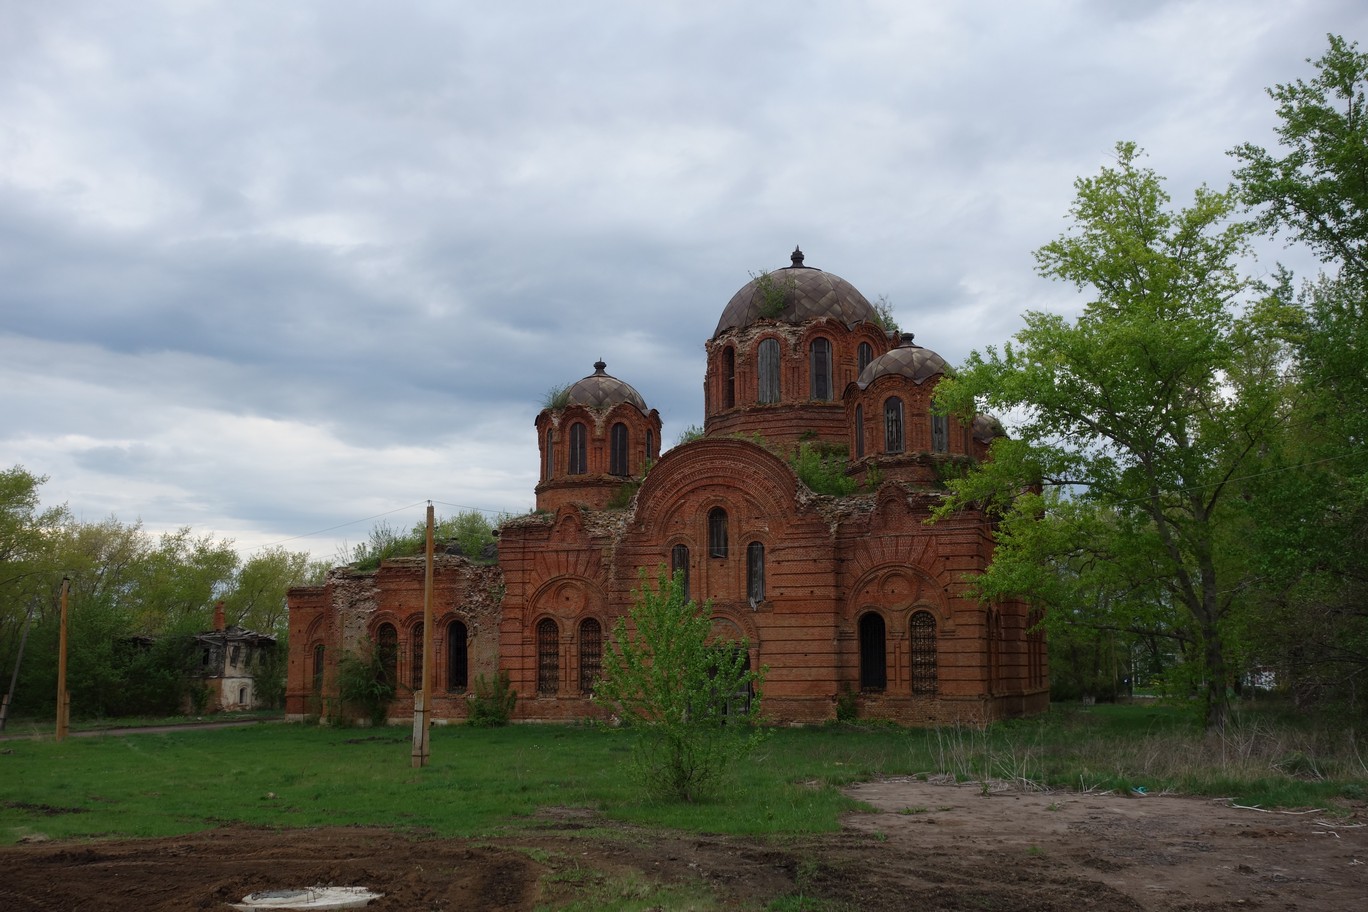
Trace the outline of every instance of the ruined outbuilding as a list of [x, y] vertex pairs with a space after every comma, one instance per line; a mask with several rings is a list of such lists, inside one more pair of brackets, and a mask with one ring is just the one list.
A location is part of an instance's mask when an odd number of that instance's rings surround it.
[[[463, 720], [474, 675], [506, 671], [519, 695], [517, 720], [569, 720], [606, 715], [590, 699], [612, 625], [629, 610], [641, 571], [664, 566], [682, 575], [693, 599], [708, 602], [718, 637], [747, 641], [751, 667], [768, 666], [764, 712], [773, 722], [821, 722], [845, 713], [915, 725], [986, 721], [1044, 711], [1049, 701], [1045, 644], [1027, 604], [1015, 601], [984, 605], [970, 595], [969, 584], [992, 561], [993, 529], [987, 517], [971, 509], [928, 525], [943, 496], [942, 477], [985, 458], [1002, 428], [988, 415], [938, 416], [931, 411], [931, 393], [950, 368], [937, 353], [886, 331], [869, 300], [839, 276], [807, 266], [796, 249], [790, 266], [753, 278], [730, 299], [706, 348], [704, 435], [660, 455], [660, 416], [630, 384], [609, 374], [603, 361], [535, 418], [540, 454], [536, 512], [503, 524], [496, 567], [443, 555], [435, 569], [435, 718]], [[339, 567], [322, 586], [291, 590], [287, 712], [293, 719], [318, 714], [335, 692], [336, 656], [365, 642], [376, 644], [401, 688], [392, 716], [411, 713], [411, 690], [422, 678], [423, 559], [387, 560], [372, 574]], [[844, 453], [856, 493], [838, 497], [814, 493], [798, 478], [791, 460], [801, 448]]]

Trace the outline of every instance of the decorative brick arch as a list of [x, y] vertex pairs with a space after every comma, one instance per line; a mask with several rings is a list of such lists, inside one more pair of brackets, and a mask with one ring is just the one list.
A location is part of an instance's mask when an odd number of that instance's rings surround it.
[[[689, 496], [700, 488], [727, 490], [727, 494], [717, 494], [717, 504], [728, 505], [729, 513], [736, 514], [736, 504], [746, 503], [758, 514], [780, 520], [795, 515], [797, 480], [789, 466], [778, 457], [756, 444], [737, 439], [703, 439], [668, 452], [647, 477], [637, 496], [637, 522], [648, 531], [666, 530], [671, 516], [682, 509]], [[719, 462], [728, 465], [729, 472], [720, 478], [717, 470]]]

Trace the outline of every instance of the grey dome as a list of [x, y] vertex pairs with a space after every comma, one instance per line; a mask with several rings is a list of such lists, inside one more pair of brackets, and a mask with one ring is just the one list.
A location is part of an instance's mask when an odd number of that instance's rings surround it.
[[992, 440], [998, 437], [1006, 437], [1007, 435], [1000, 421], [991, 415], [981, 414], [976, 416], [972, 424], [972, 434], [974, 439], [984, 444], [991, 444]]
[[951, 374], [951, 368], [940, 355], [933, 351], [913, 344], [911, 333], [904, 333], [902, 343], [896, 348], [871, 361], [861, 373], [857, 381], [858, 388], [864, 390], [880, 377], [891, 374], [907, 377], [919, 385], [934, 376]]
[[[803, 264], [804, 254], [796, 248], [791, 257], [792, 265], [756, 277], [740, 289], [727, 304], [714, 332], [714, 338], [729, 329], [745, 327], [767, 316], [786, 323], [799, 324], [823, 318], [834, 319], [849, 327], [863, 321], [876, 322], [876, 313], [869, 301], [852, 285], [838, 276]], [[766, 314], [766, 286], [774, 292], [783, 291], [783, 304], [776, 314]]]
[[595, 372], [572, 385], [567, 391], [566, 405], [578, 405], [595, 409], [607, 409], [624, 402], [632, 404], [645, 414], [648, 410], [645, 401], [632, 385], [605, 373], [606, 363], [600, 360], [594, 364]]

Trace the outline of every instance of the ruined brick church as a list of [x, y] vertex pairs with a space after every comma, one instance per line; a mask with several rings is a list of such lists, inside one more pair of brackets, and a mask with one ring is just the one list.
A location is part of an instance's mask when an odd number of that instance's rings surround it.
[[[985, 457], [1002, 427], [988, 416], [936, 416], [931, 409], [932, 390], [950, 368], [937, 353], [884, 330], [870, 301], [843, 278], [806, 265], [796, 249], [790, 266], [752, 278], [728, 302], [706, 347], [703, 435], [660, 454], [661, 418], [632, 385], [607, 373], [603, 361], [535, 417], [540, 457], [535, 512], [506, 522], [499, 531], [497, 566], [485, 566], [456, 555], [439, 555], [434, 569], [434, 719], [462, 721], [476, 676], [506, 671], [518, 694], [515, 720], [570, 720], [606, 716], [590, 699], [614, 622], [629, 611], [641, 568], [677, 571], [692, 599], [708, 603], [717, 636], [748, 643], [750, 667], [767, 667], [763, 712], [774, 723], [812, 723], [835, 719], [839, 707], [863, 717], [909, 724], [978, 723], [1044, 711], [1049, 693], [1045, 644], [1026, 603], [982, 604], [969, 593], [970, 580], [992, 560], [993, 527], [974, 509], [927, 524], [943, 495], [943, 475]], [[335, 568], [322, 585], [291, 590], [287, 714], [296, 720], [326, 712], [335, 699], [337, 656], [362, 646], [377, 649], [398, 687], [391, 717], [408, 717], [422, 672], [424, 558], [387, 560], [375, 571]], [[855, 492], [842, 497], [815, 493], [798, 479], [791, 458], [803, 445], [846, 454]]]

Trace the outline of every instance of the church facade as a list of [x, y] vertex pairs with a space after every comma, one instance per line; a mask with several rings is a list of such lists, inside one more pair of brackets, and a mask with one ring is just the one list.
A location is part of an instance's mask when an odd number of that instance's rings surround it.
[[[535, 511], [500, 527], [497, 567], [483, 567], [458, 556], [441, 556], [434, 570], [435, 718], [464, 720], [475, 675], [506, 672], [519, 696], [514, 719], [553, 721], [605, 716], [590, 699], [614, 623], [629, 612], [634, 591], [662, 567], [681, 575], [690, 598], [708, 606], [717, 638], [747, 643], [751, 668], [767, 668], [763, 712], [774, 723], [815, 723], [850, 715], [914, 725], [985, 722], [1044, 711], [1049, 691], [1045, 642], [1026, 603], [981, 604], [969, 589], [993, 556], [993, 528], [975, 509], [927, 523], [943, 496], [942, 478], [987, 457], [1001, 426], [988, 416], [937, 416], [931, 410], [931, 393], [950, 367], [934, 352], [885, 331], [875, 308], [848, 281], [805, 264], [797, 249], [788, 267], [755, 277], [731, 297], [707, 346], [703, 435], [660, 454], [661, 419], [631, 384], [607, 374], [603, 361], [536, 417], [540, 472]], [[291, 590], [287, 714], [294, 719], [323, 713], [335, 694], [336, 657], [367, 643], [380, 650], [399, 689], [391, 715], [411, 715], [412, 688], [421, 680], [424, 561], [416, 558], [388, 561], [371, 574], [338, 567], [322, 586]], [[851, 494], [817, 494], [800, 480], [795, 463], [823, 457], [843, 469]]]

